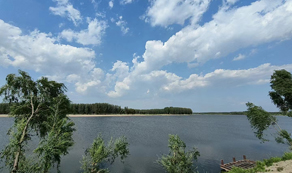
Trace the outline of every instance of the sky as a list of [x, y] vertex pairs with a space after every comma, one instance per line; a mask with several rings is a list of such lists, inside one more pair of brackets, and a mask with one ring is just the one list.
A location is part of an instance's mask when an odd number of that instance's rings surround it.
[[250, 102], [260, 106], [269, 111], [278, 111], [272, 103], [268, 95], [270, 88], [270, 77], [275, 70], [285, 69], [292, 73], [292, 0], [156, 0], [48, 0], [44, 1], [34, 0], [0, 0], [0, 86], [5, 85], [5, 77], [11, 73], [17, 73], [19, 69], [26, 71], [36, 80], [43, 76], [55, 81], [64, 83], [68, 89], [67, 95], [73, 103], [95, 103], [100, 102], [140, 109], [163, 108], [167, 106], [186, 107], [191, 108], [194, 112], [229, 111], [246, 111], [245, 103]]

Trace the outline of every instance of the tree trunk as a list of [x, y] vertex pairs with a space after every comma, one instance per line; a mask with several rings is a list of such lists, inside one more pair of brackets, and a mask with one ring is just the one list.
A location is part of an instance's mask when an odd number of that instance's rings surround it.
[[35, 114], [34, 110], [34, 106], [32, 102], [32, 97], [31, 99], [32, 113], [30, 117], [29, 117], [23, 130], [22, 133], [20, 140], [18, 144], [19, 149], [17, 153], [16, 151], [14, 162], [12, 173], [16, 173], [18, 171], [18, 167], [20, 152], [21, 152], [22, 144], [24, 140], [25, 136], [27, 132], [28, 125], [30, 121], [34, 115]]

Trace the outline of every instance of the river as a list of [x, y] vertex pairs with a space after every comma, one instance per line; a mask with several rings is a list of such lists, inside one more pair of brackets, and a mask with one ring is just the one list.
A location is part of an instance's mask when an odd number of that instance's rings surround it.
[[[114, 164], [109, 167], [112, 173], [163, 173], [164, 171], [161, 166], [155, 162], [162, 154], [168, 154], [168, 134], [177, 134], [186, 144], [188, 150], [194, 146], [198, 149], [201, 155], [195, 164], [200, 172], [216, 173], [220, 172], [220, 160], [223, 159], [225, 163], [232, 161], [232, 157], [236, 157], [238, 160], [242, 158], [242, 155], [246, 155], [249, 160], [260, 160], [274, 156], [281, 156], [285, 151], [289, 151], [288, 146], [283, 144], [277, 144], [271, 135], [275, 130], [269, 129], [267, 137], [272, 141], [263, 143], [255, 137], [246, 116], [236, 115], [194, 115], [190, 116], [160, 116], [138, 117], [97, 117], [71, 118], [76, 124], [76, 130], [74, 134], [75, 145], [71, 148], [70, 153], [62, 158], [61, 167], [61, 172], [80, 173], [80, 161], [85, 150], [99, 134], [103, 135], [104, 139], [108, 141], [111, 137], [116, 138], [123, 135], [126, 136], [130, 145], [130, 154], [123, 164], [118, 159]], [[8, 140], [6, 133], [13, 122], [13, 118], [0, 118], [0, 149], [3, 149]], [[282, 128], [292, 132], [292, 118], [282, 116], [278, 116], [279, 124]]]

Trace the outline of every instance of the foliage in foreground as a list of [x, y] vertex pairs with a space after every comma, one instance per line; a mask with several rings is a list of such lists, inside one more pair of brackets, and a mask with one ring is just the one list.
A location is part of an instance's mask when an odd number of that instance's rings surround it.
[[[277, 123], [277, 119], [264, 110], [260, 107], [248, 102], [247, 104], [246, 104], [248, 108], [247, 113], [247, 117], [250, 122], [251, 126], [255, 131], [256, 137], [263, 141], [267, 141], [263, 136], [264, 132], [268, 127], [272, 126], [276, 129], [277, 133], [277, 137], [274, 139], [279, 143], [288, 144], [292, 148], [292, 140], [291, 135], [288, 131], [281, 129]], [[282, 112], [285, 115], [292, 117], [292, 77], [291, 73], [285, 70], [276, 70], [271, 77], [271, 80], [270, 80], [272, 91], [269, 92], [270, 97], [273, 102]]]
[[179, 137], [178, 135], [169, 135], [169, 142], [168, 146], [170, 150], [168, 155], [162, 156], [157, 162], [169, 173], [191, 173], [195, 172], [195, 168], [193, 166], [193, 161], [198, 159], [196, 158], [200, 155], [199, 150], [198, 152], [196, 148], [194, 148], [190, 151], [187, 152], [185, 151], [186, 145]]
[[112, 138], [106, 146], [105, 142], [100, 134], [94, 141], [91, 147], [89, 148], [85, 151], [85, 156], [83, 156], [82, 165], [81, 169], [83, 169], [85, 173], [107, 173], [110, 171], [106, 168], [102, 168], [103, 164], [110, 163], [108, 164], [113, 164], [116, 158], [120, 157], [121, 161], [123, 161], [129, 154], [129, 149], [128, 147], [129, 145], [126, 138], [124, 136], [115, 140], [114, 142]]
[[271, 125], [275, 123], [276, 123], [276, 118], [272, 115], [270, 114], [260, 107], [248, 102], [246, 105], [247, 105], [248, 109], [246, 115], [247, 115], [247, 119], [250, 121], [251, 127], [255, 130], [254, 134], [255, 132], [256, 137], [263, 141], [267, 141], [268, 140], [263, 137], [264, 134], [262, 133]]
[[[10, 116], [14, 117], [14, 124], [7, 133], [10, 135], [10, 142], [0, 154], [1, 158], [1, 161], [4, 160], [5, 166], [12, 172], [48, 172], [51, 167], [55, 164], [60, 165], [61, 156], [67, 154], [69, 148], [74, 144], [72, 136], [75, 129], [73, 128], [74, 124], [70, 119], [66, 117], [71, 103], [65, 94], [66, 88], [64, 84], [51, 81], [44, 77], [34, 82], [26, 72], [19, 70], [19, 76], [12, 74], [7, 75], [6, 80], [6, 84], [0, 88], [0, 95], [4, 97], [4, 102], [9, 103], [10, 105]], [[39, 138], [40, 142], [37, 148], [33, 150], [33, 154], [28, 155], [29, 143], [33, 135]]]
[[264, 159], [263, 161], [259, 161], [256, 163], [256, 167], [251, 169], [242, 169], [237, 167], [233, 167], [231, 171], [228, 172], [231, 173], [251, 173], [264, 172], [266, 171], [266, 167], [272, 166], [273, 164], [281, 161], [292, 160], [292, 152], [287, 152], [289, 153], [285, 153], [282, 157], [273, 157], [269, 159]]

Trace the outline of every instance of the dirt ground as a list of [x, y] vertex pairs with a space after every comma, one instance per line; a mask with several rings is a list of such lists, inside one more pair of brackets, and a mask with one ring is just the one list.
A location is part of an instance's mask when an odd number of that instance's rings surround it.
[[267, 172], [272, 173], [292, 173], [292, 160], [286, 160], [288, 161], [283, 161], [276, 163], [275, 163], [271, 166], [266, 168]]

